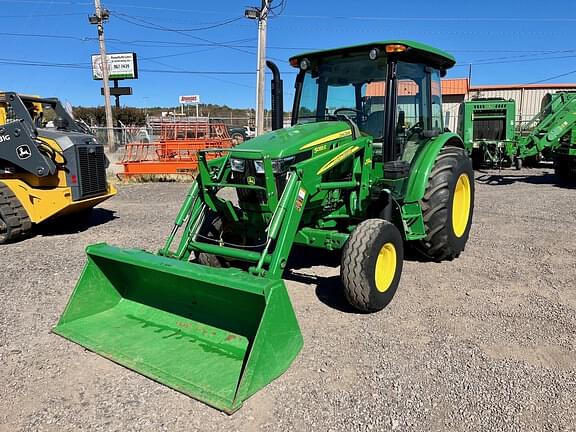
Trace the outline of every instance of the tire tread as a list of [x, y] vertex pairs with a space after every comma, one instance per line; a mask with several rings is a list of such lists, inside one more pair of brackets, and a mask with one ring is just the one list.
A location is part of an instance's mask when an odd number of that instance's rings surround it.
[[2, 183], [0, 183], [0, 216], [7, 226], [7, 231], [6, 235], [0, 237], [0, 244], [16, 241], [25, 236], [32, 229], [32, 223], [26, 211], [18, 199], [9, 187]]

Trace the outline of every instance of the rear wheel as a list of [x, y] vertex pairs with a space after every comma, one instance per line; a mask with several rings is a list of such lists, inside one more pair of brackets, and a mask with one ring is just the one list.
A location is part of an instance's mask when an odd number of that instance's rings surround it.
[[454, 259], [464, 250], [469, 234], [473, 214], [474, 202], [474, 178], [471, 161], [464, 149], [448, 146], [442, 149], [437, 158], [429, 177], [425, 195], [421, 202], [427, 237], [417, 243], [416, 248], [426, 257], [437, 261]]
[[32, 224], [28, 215], [18, 199], [10, 189], [4, 184], [0, 183], [0, 244], [4, 244], [10, 242], [15, 241], [26, 235], [31, 228]]
[[576, 180], [576, 160], [572, 161], [569, 159], [561, 158], [557, 158], [554, 163], [554, 167], [556, 176], [560, 179], [564, 181], [571, 181]]
[[399, 284], [403, 263], [403, 241], [400, 233], [394, 225], [387, 221], [379, 219], [369, 219], [360, 223], [352, 233], [343, 248], [341, 266], [341, 276], [344, 288], [344, 293], [349, 304], [360, 311], [369, 312], [379, 311], [388, 305], [394, 296]]

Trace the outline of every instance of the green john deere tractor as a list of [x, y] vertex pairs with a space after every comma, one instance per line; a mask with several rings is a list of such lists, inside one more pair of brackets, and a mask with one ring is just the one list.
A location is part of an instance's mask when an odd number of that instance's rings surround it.
[[[345, 296], [353, 307], [366, 312], [380, 311], [393, 299], [400, 281], [405, 247], [411, 247], [432, 261], [450, 260], [459, 256], [467, 242], [473, 213], [474, 187], [472, 165], [459, 136], [445, 131], [442, 117], [440, 77], [456, 62], [452, 56], [429, 46], [409, 41], [387, 41], [298, 55], [289, 60], [298, 71], [291, 127], [267, 133], [231, 149], [222, 158], [208, 158], [212, 150], [199, 153], [199, 174], [192, 185], [164, 247], [156, 254], [99, 244], [87, 247], [88, 263], [55, 332], [121, 364], [229, 413], [238, 409], [243, 401], [284, 372], [301, 350], [303, 339], [282, 277], [294, 244], [329, 250], [342, 250], [341, 273]], [[276, 69], [273, 91], [275, 127], [279, 126], [281, 86]]]

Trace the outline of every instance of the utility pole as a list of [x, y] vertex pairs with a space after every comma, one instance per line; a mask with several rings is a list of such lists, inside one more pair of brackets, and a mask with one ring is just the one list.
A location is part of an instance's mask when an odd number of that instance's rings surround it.
[[107, 130], [108, 148], [109, 152], [113, 154], [116, 150], [116, 146], [113, 125], [113, 120], [110, 96], [109, 75], [104, 34], [104, 24], [109, 18], [110, 14], [108, 10], [102, 8], [100, 0], [94, 0], [95, 6], [95, 15], [89, 18], [90, 23], [97, 25], [100, 55], [103, 80], [103, 84], [105, 103], [106, 125]]
[[257, 71], [257, 83], [256, 106], [256, 136], [261, 135], [264, 131], [264, 125], [265, 77], [266, 47], [267, 24], [268, 14], [272, 0], [262, 0], [261, 9], [253, 8], [248, 9], [244, 12], [246, 17], [252, 19], [258, 19], [258, 48]]

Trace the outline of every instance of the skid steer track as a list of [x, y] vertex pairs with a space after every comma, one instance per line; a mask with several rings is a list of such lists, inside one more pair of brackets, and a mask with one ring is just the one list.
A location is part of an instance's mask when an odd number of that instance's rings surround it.
[[28, 215], [20, 202], [9, 188], [0, 182], [0, 244], [15, 240], [26, 235], [30, 231], [32, 224]]

